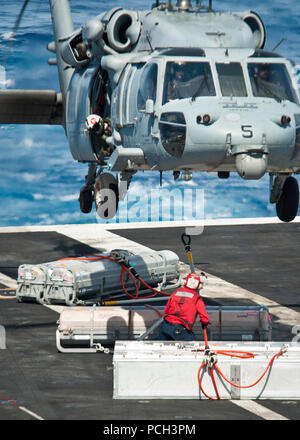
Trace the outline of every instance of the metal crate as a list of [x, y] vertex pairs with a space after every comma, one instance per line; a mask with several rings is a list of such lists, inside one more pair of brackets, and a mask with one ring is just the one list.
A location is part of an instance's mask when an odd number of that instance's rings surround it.
[[[99, 260], [96, 256], [90, 257], [82, 257], [71, 259], [64, 259], [39, 265], [24, 265], [19, 267], [17, 296], [19, 300], [34, 299], [40, 303], [74, 305], [81, 301], [92, 299], [96, 300], [110, 294], [122, 292], [121, 278], [122, 268], [120, 264], [107, 259]], [[118, 258], [121, 263], [126, 260], [135, 270], [146, 283], [153, 287], [160, 289], [166, 288], [172, 281], [174, 286], [180, 285], [180, 265], [178, 256], [173, 252], [168, 250], [143, 252], [133, 254], [125, 250], [115, 250], [108, 254], [104, 254], [104, 257]], [[125, 288], [134, 292], [133, 283], [129, 275], [125, 272], [123, 277]]]
[[[216, 399], [216, 394], [211, 375], [205, 366], [200, 372], [201, 385], [205, 395], [201, 390], [198, 380], [198, 373], [203, 361], [203, 352], [197, 349], [204, 349], [204, 345], [192, 342], [184, 343], [175, 342], [131, 341], [116, 341], [113, 359], [114, 373], [114, 387], [113, 398], [118, 399], [206, 399], [210, 396]], [[287, 351], [276, 358], [268, 371], [256, 385], [248, 388], [238, 388], [229, 384], [215, 371], [214, 376], [220, 399], [300, 399], [300, 346], [296, 342], [281, 344], [283, 343], [243, 342], [225, 343], [216, 341], [209, 344], [213, 350], [238, 350], [248, 352], [252, 352], [255, 356], [249, 359], [239, 359], [219, 354], [217, 364], [224, 375], [236, 384], [246, 386], [254, 384], [264, 372], [271, 358], [283, 348]]]
[[[58, 351], [68, 351], [77, 350], [75, 347], [80, 345], [83, 352], [97, 352], [99, 344], [111, 343], [117, 340], [134, 340], [142, 335], [158, 320], [163, 312], [164, 307], [158, 306], [154, 308], [149, 306], [115, 307], [104, 307], [100, 306], [82, 307], [67, 307], [60, 313], [56, 338]], [[225, 307], [207, 306], [206, 308], [211, 324], [208, 331], [208, 336], [211, 341], [214, 334], [223, 337], [216, 340], [232, 340], [233, 336], [237, 340], [250, 340], [263, 341], [270, 340], [272, 329], [267, 308], [263, 306], [251, 307]], [[198, 319], [193, 328], [197, 340], [204, 340], [202, 327]], [[157, 340], [158, 328], [149, 336], [149, 340]]]

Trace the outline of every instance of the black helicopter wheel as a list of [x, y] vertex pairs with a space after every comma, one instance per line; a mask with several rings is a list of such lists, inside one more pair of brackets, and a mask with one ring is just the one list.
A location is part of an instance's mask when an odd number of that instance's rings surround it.
[[80, 192], [79, 199], [80, 208], [81, 212], [86, 213], [90, 213], [92, 209], [93, 205], [93, 199], [94, 201], [93, 193], [92, 191], [84, 187], [83, 187]]
[[276, 211], [278, 216], [281, 221], [286, 222], [291, 222], [296, 216], [298, 211], [299, 203], [299, 188], [297, 180], [293, 177], [289, 176], [286, 180], [283, 187], [281, 196], [279, 200], [276, 204]]
[[96, 210], [99, 217], [106, 220], [113, 218], [115, 216], [118, 209], [119, 196], [118, 183], [117, 179], [110, 173], [101, 173], [96, 179], [94, 190], [94, 194]]

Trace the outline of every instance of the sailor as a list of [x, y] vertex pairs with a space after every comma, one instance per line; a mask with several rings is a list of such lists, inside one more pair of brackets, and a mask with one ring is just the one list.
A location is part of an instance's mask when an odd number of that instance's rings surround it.
[[101, 134], [103, 133], [103, 129], [104, 123], [102, 118], [97, 114], [90, 114], [86, 119], [86, 124], [88, 131], [92, 132], [96, 134]]
[[273, 65], [264, 64], [260, 66], [260, 67], [258, 72], [254, 73], [255, 87], [254, 92], [255, 96], [263, 96], [273, 98], [280, 100], [285, 99], [286, 95], [286, 92], [282, 82], [276, 76], [276, 70]]
[[101, 150], [101, 153], [103, 157], [110, 156], [113, 150], [112, 146], [107, 144], [106, 139], [112, 135], [111, 122], [110, 118], [106, 117], [103, 121], [103, 132], [99, 140], [99, 146]]
[[270, 73], [269, 68], [267, 64], [264, 64], [259, 71], [258, 76], [261, 80], [266, 81], [270, 81]]
[[95, 145], [97, 148], [97, 152], [100, 160], [103, 160], [105, 156], [109, 156], [112, 152], [112, 146], [108, 145], [106, 141], [108, 137], [112, 136], [111, 121], [109, 117], [103, 118], [96, 113], [93, 113], [86, 118], [86, 126], [88, 131], [94, 135], [96, 135]]
[[200, 277], [194, 273], [190, 273], [187, 277], [183, 287], [176, 290], [170, 297], [164, 310], [164, 320], [159, 332], [158, 339], [161, 340], [196, 340], [195, 334], [193, 333], [192, 328], [198, 313], [202, 324], [202, 328], [206, 328], [209, 323], [209, 318], [206, 311], [204, 303], [200, 295], [199, 290], [203, 288]]
[[187, 63], [174, 63], [174, 73], [173, 77], [170, 82], [168, 88], [168, 100], [179, 99], [177, 98], [182, 98], [181, 94], [181, 90], [182, 86], [185, 82], [185, 64]]

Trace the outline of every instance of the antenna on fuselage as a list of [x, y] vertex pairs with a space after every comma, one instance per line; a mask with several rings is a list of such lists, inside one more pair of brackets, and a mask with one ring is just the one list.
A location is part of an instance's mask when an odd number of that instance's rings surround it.
[[272, 52], [274, 52], [283, 42], [284, 40], [285, 42], [286, 38], [282, 38], [273, 48], [271, 51]]

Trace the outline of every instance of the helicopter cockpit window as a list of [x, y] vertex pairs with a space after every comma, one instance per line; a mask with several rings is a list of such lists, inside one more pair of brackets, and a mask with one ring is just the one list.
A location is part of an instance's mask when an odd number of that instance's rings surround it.
[[154, 103], [156, 100], [157, 78], [157, 73], [158, 69], [157, 64], [152, 64], [145, 66], [144, 70], [141, 75], [138, 94], [137, 103], [138, 110], [145, 110], [146, 106], [146, 102], [148, 99], [152, 99]]
[[240, 63], [236, 62], [230, 63], [216, 63], [216, 66], [220, 85], [222, 96], [247, 97], [247, 91], [244, 78], [242, 67]]
[[278, 101], [287, 100], [298, 103], [298, 100], [292, 86], [291, 80], [285, 65], [280, 63], [249, 63], [248, 68], [252, 89], [253, 95], [257, 97], [265, 97], [272, 98]]
[[177, 99], [183, 99], [192, 97], [207, 96], [214, 96], [216, 95], [210, 66], [208, 62], [167, 62], [165, 74], [163, 98], [163, 104], [169, 101]]

